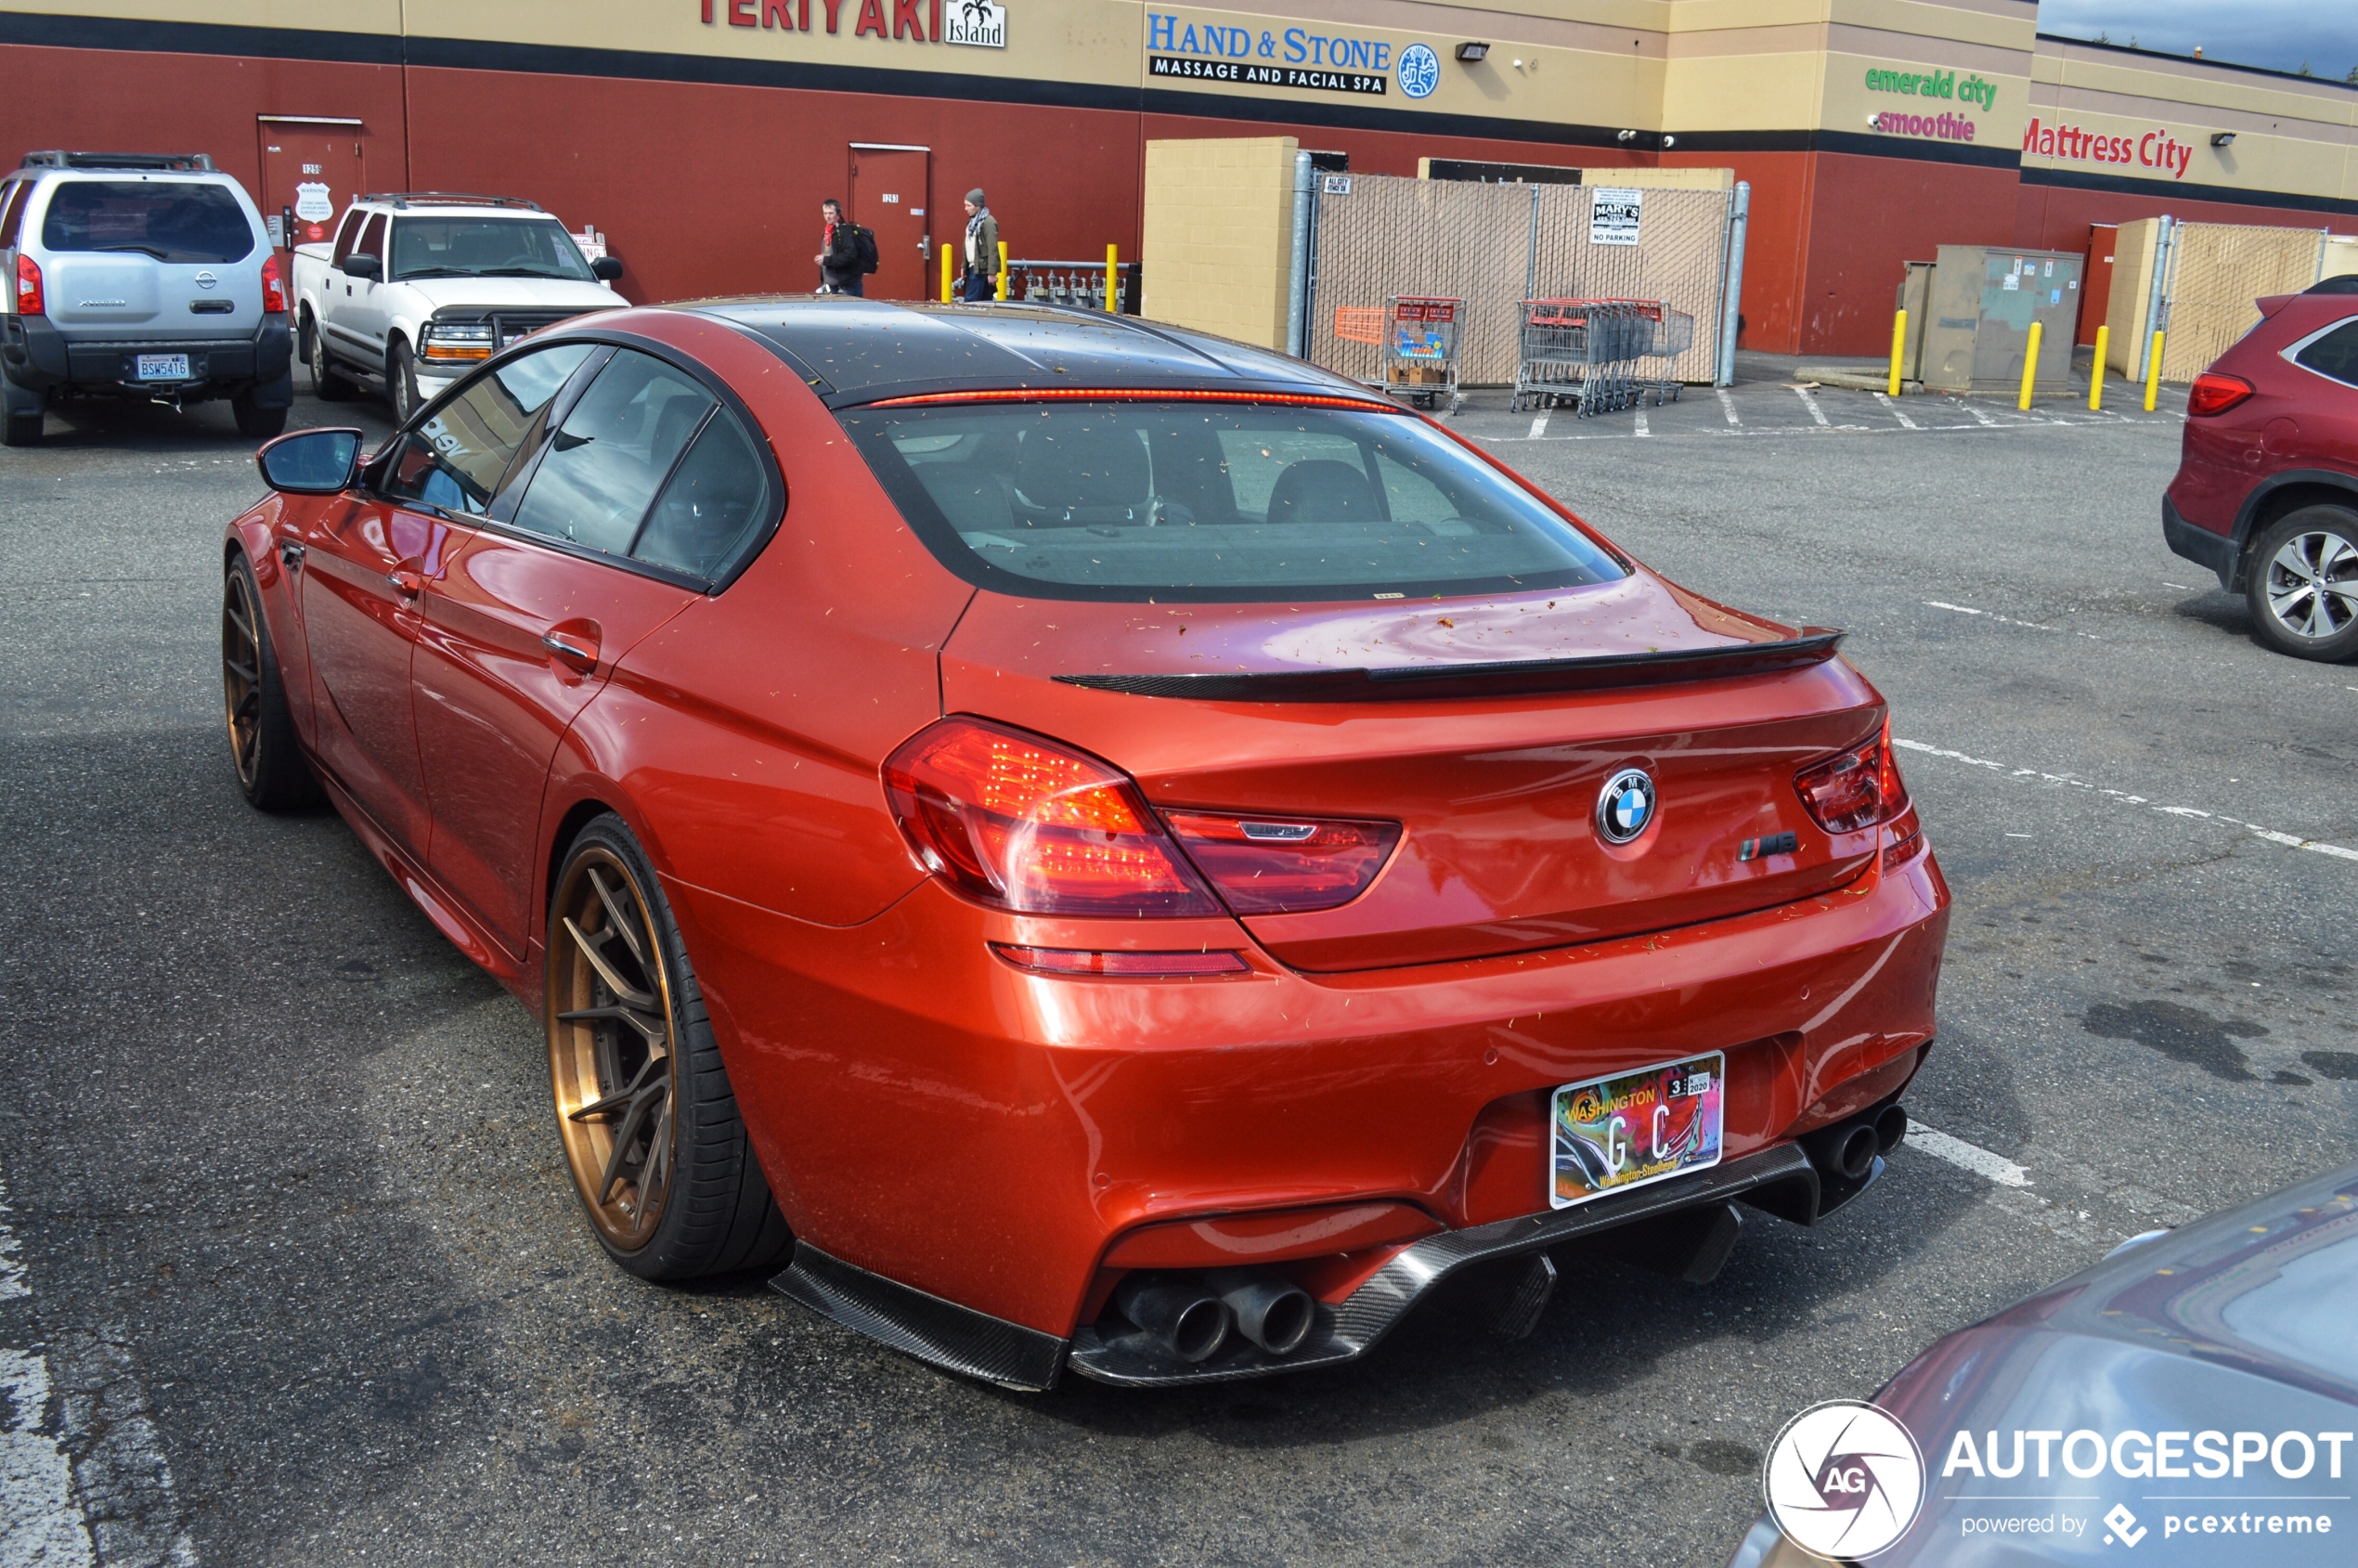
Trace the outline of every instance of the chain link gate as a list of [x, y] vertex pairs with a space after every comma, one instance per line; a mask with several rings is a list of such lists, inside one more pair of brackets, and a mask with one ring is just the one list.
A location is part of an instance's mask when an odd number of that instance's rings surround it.
[[1510, 386], [1517, 379], [1523, 300], [1536, 296], [1652, 300], [1693, 317], [1693, 340], [1663, 371], [1665, 380], [1710, 384], [1717, 371], [1733, 191], [1645, 188], [1635, 244], [1598, 243], [1592, 237], [1594, 192], [1606, 187], [1496, 184], [1352, 175], [1347, 190], [1313, 188], [1304, 322], [1307, 356], [1319, 365], [1372, 384], [1382, 375], [1380, 348], [1337, 333], [1338, 315], [1348, 330], [1358, 313], [1400, 294], [1445, 295], [1467, 301], [1458, 350], [1460, 385]]
[[2191, 382], [2260, 320], [2255, 300], [2274, 294], [2297, 293], [2310, 287], [2322, 273], [2326, 230], [2182, 222], [2171, 225], [2165, 282], [2166, 323], [2161, 380], [2171, 382]]

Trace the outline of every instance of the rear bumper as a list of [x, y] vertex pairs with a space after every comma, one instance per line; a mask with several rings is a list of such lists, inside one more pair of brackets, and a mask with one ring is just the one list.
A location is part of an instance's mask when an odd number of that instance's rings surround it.
[[[20, 387], [41, 391], [59, 386], [214, 397], [283, 382], [291, 403], [292, 331], [284, 316], [269, 316], [250, 337], [221, 339], [171, 339], [89, 342], [73, 339], [44, 317], [0, 316], [0, 363], [6, 364], [8, 379]], [[188, 355], [189, 377], [175, 382], [141, 382], [136, 375], [136, 356], [162, 353]]]
[[[861, 927], [814, 927], [675, 881], [666, 884], [696, 964], [746, 1126], [790, 1225], [828, 1263], [1077, 1351], [1114, 1284], [1108, 1252], [1143, 1228], [1370, 1202], [1422, 1212], [1434, 1234], [1329, 1257], [1309, 1244], [1269, 1254], [1337, 1314], [1337, 1354], [1357, 1354], [1379, 1337], [1342, 1312], [1406, 1247], [1460, 1247], [1502, 1223], [1535, 1246], [1677, 1202], [1684, 1177], [1557, 1213], [1548, 1208], [1551, 1089], [1714, 1050], [1727, 1052], [1723, 1162], [1685, 1201], [1711, 1201], [1710, 1184], [1744, 1171], [1801, 1134], [1898, 1093], [1930, 1039], [1949, 894], [1928, 852], [1831, 894], [1696, 927], [1523, 955], [1336, 976], [1305, 976], [1269, 962], [1231, 922], [1173, 922], [1137, 947], [1232, 946], [1247, 951], [1250, 974], [1198, 980], [1086, 980], [1023, 973], [992, 957], [987, 942], [1108, 946], [1106, 935], [975, 909], [930, 881]], [[791, 1292], [826, 1312], [818, 1287]]]
[[2166, 492], [2162, 499], [2162, 521], [2165, 542], [2174, 554], [2208, 568], [2217, 576], [2223, 590], [2235, 590], [2239, 551], [2233, 537], [2210, 531], [2190, 521], [2180, 512], [2172, 499]]

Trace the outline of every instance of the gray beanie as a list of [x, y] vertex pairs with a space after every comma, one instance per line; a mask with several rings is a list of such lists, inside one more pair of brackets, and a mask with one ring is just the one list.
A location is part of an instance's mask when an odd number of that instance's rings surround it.
[[987, 206], [984, 191], [979, 188], [976, 188], [967, 193], [965, 200], [978, 208]]

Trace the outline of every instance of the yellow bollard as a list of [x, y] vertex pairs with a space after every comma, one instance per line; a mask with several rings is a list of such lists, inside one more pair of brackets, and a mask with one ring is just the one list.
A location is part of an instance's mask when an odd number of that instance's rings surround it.
[[1119, 300], [1118, 245], [1108, 244], [1107, 248], [1107, 277], [1105, 308], [1110, 314], [1119, 314]]
[[941, 303], [948, 304], [953, 301], [953, 247], [946, 242], [940, 247], [941, 279]]
[[2152, 339], [2144, 404], [2144, 411], [2151, 412], [2156, 410], [2165, 333], [2157, 330]]
[[2028, 411], [2031, 407], [2043, 324], [2034, 320], [2029, 328], [2025, 368], [2017, 404], [2018, 409]]
[[1896, 314], [1892, 338], [1888, 381], [1888, 395], [1896, 397], [1901, 395], [1902, 366], [1907, 317], [1907, 311], [1902, 307]]
[[999, 265], [996, 281], [996, 299], [1003, 302], [1007, 298], [1007, 260], [1008, 254], [1006, 243], [1003, 241], [997, 246]]
[[2095, 343], [2091, 381], [2089, 405], [2091, 411], [2101, 411], [2103, 385], [2108, 343], [2108, 326], [2100, 324]]

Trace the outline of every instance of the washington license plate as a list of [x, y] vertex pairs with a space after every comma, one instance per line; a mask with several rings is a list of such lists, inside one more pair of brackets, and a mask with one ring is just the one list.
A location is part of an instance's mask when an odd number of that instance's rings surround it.
[[136, 379], [143, 381], [170, 381], [189, 379], [189, 356], [183, 354], [141, 354], [136, 356]]
[[1724, 1090], [1724, 1055], [1713, 1053], [1600, 1080], [1561, 1086], [1552, 1095], [1552, 1153], [1549, 1198], [1553, 1208], [1568, 1207], [1607, 1193], [1717, 1165], [1721, 1158]]

